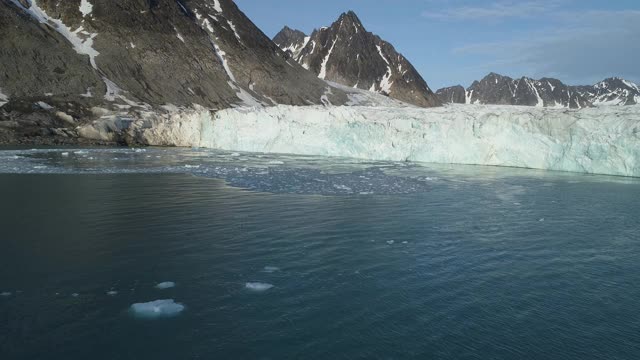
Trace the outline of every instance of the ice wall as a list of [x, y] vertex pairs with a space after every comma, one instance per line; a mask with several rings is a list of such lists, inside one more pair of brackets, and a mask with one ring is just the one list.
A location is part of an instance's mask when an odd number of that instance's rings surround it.
[[202, 125], [199, 146], [237, 151], [284, 153], [352, 157], [377, 160], [383, 160], [504, 166], [626, 176], [640, 176], [640, 106], [574, 110], [503, 106], [451, 106], [433, 109], [362, 107], [301, 107], [280, 106], [260, 109], [230, 109], [217, 112], [211, 121], [205, 121]]
[[104, 140], [124, 139], [137, 144], [168, 146], [203, 147], [234, 151], [333, 156], [380, 160], [503, 166], [640, 177], [640, 106], [606, 107], [576, 110], [509, 106], [454, 105], [445, 107], [428, 109], [404, 107], [364, 107], [280, 106], [265, 108], [238, 108], [214, 112], [201, 108], [163, 113], [148, 113], [138, 118], [127, 119], [117, 116], [107, 116], [78, 130], [81, 136]]

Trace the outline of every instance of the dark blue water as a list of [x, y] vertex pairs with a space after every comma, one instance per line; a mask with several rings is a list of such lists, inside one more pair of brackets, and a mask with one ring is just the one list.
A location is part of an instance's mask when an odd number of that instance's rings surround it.
[[[572, 359], [639, 359], [640, 353], [640, 186], [638, 180], [479, 167], [441, 167], [288, 157], [210, 153], [193, 150], [149, 150], [145, 152], [102, 150], [79, 154], [43, 151], [4, 152], [0, 173], [0, 292], [0, 359]], [[184, 310], [159, 319], [142, 318], [131, 312], [131, 304], [167, 299], [183, 305]], [[175, 287], [162, 290], [154, 288], [159, 282], [175, 281]], [[248, 289], [247, 283], [264, 284], [264, 289]]]

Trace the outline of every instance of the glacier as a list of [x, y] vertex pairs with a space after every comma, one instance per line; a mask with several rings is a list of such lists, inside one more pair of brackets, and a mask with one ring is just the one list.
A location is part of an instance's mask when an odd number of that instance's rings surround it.
[[[140, 120], [132, 120], [123, 131], [141, 143], [149, 145], [202, 147], [229, 151], [348, 157], [373, 160], [422, 162], [431, 163], [500, 166], [597, 174], [640, 177], [640, 106], [591, 108], [578, 110], [488, 105], [455, 105], [428, 109], [396, 106], [311, 106], [301, 107], [280, 105], [275, 107], [237, 108], [213, 112], [200, 108], [175, 114], [153, 115]], [[112, 119], [107, 123], [97, 122], [79, 132], [104, 138], [110, 136], [103, 131], [123, 124]]]

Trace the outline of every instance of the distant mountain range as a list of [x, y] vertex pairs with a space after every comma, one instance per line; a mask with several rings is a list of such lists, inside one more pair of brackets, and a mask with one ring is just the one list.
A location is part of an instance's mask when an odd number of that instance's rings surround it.
[[351, 11], [342, 14], [331, 26], [317, 29], [309, 36], [300, 31], [286, 27], [272, 40], [294, 60], [322, 79], [332, 81], [346, 86], [373, 91], [407, 103], [423, 107], [438, 106], [440, 102], [413, 65], [390, 44], [379, 37], [367, 31], [355, 13]]
[[479, 81], [475, 81], [469, 88], [465, 89], [461, 85], [439, 89], [436, 93], [442, 103], [515, 105], [545, 107], [569, 108], [576, 109], [595, 106], [608, 105], [634, 105], [640, 103], [640, 88], [632, 82], [618, 78], [610, 78], [602, 81], [592, 86], [569, 86], [556, 79], [550, 78], [544, 78], [537, 80], [525, 77], [514, 79], [494, 73], [491, 73]]

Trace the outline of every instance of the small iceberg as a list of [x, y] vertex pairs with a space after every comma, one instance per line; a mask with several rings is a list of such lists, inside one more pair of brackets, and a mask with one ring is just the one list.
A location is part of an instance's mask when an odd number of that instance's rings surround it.
[[272, 266], [266, 266], [263, 268], [263, 272], [268, 273], [272, 273], [280, 271], [280, 268]]
[[155, 287], [156, 289], [163, 290], [171, 288], [173, 288], [177, 285], [173, 282], [164, 282], [157, 284]]
[[78, 293], [74, 293], [70, 295], [73, 297], [76, 298], [80, 296]]
[[176, 303], [172, 298], [167, 300], [158, 300], [146, 303], [138, 303], [131, 305], [130, 310], [133, 315], [140, 318], [149, 319], [154, 319], [172, 317], [179, 315], [185, 308], [184, 304]]
[[12, 295], [12, 293], [10, 292], [2, 292], [1, 294], [0, 292], [0, 297], [8, 297]]
[[114, 296], [118, 295], [118, 291], [115, 291], [111, 290], [113, 291], [108, 291], [106, 294], [109, 296]]
[[269, 290], [274, 287], [272, 284], [256, 282], [249, 282], [245, 284], [245, 288], [252, 291], [259, 292], [263, 292]]

